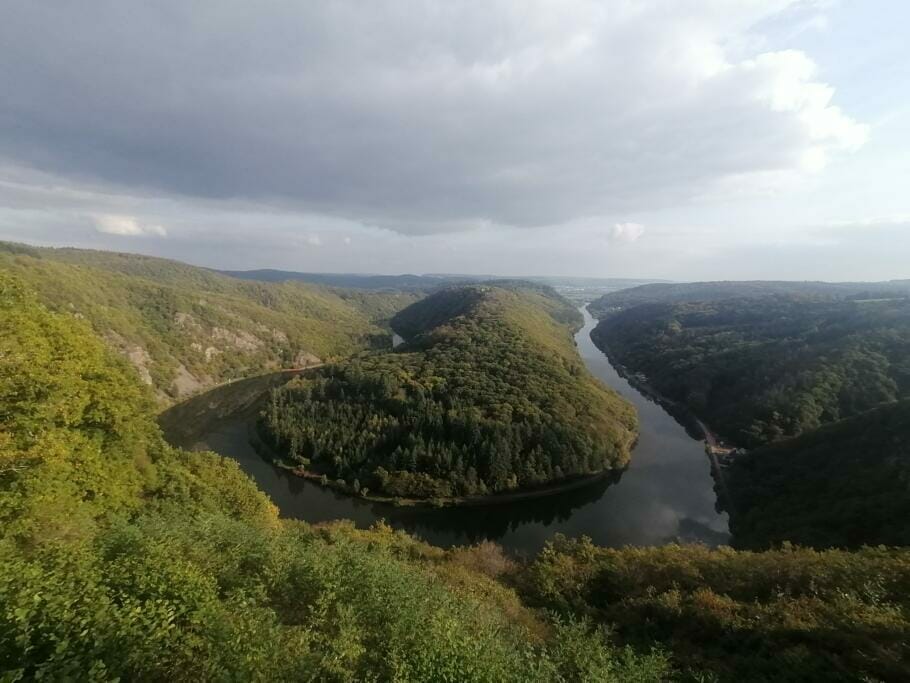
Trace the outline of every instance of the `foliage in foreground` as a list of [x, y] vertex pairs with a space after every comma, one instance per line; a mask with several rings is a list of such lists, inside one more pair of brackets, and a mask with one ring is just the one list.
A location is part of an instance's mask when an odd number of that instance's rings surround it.
[[557, 537], [521, 575], [521, 593], [531, 603], [612, 626], [618, 639], [634, 646], [661, 644], [671, 653], [680, 669], [711, 674], [724, 681], [902, 681], [910, 679], [910, 551], [871, 547], [854, 552], [831, 550], [823, 552], [791, 547], [759, 553], [689, 546], [613, 550], [595, 547], [588, 540], [572, 541]]
[[544, 484], [625, 465], [638, 427], [634, 411], [624, 400], [589, 376], [572, 344], [570, 325], [577, 323], [578, 312], [553, 291], [533, 286], [498, 284], [465, 286], [440, 291], [402, 311], [392, 322], [410, 341], [396, 351], [362, 356], [324, 368], [273, 391], [259, 426], [270, 444], [296, 464], [362, 491], [362, 487], [391, 496], [427, 498], [494, 493]]

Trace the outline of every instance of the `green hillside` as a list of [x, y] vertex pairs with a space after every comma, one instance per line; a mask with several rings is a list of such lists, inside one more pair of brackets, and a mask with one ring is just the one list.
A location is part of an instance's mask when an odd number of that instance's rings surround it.
[[632, 307], [601, 320], [591, 338], [631, 373], [643, 373], [648, 384], [669, 399], [680, 402], [733, 443], [750, 447], [800, 434], [892, 401], [910, 396], [910, 299], [861, 300], [819, 300], [790, 297], [770, 297], [684, 304], [651, 304]]
[[891, 545], [910, 546], [910, 401], [904, 400], [819, 429], [792, 440], [781, 442], [735, 457], [724, 475], [734, 504], [731, 516], [731, 528], [737, 547], [763, 548], [786, 541], [814, 547], [857, 547], [861, 545]]
[[481, 495], [544, 485], [625, 465], [638, 428], [634, 410], [616, 394], [591, 378], [574, 348], [572, 332], [580, 323], [580, 314], [547, 286], [498, 283], [456, 287], [439, 292], [400, 312], [391, 323], [409, 342], [394, 352], [368, 354], [326, 367], [273, 391], [259, 426], [268, 443], [295, 465], [357, 493], [367, 489], [385, 496], [421, 499]]
[[910, 297], [910, 279], [878, 282], [761, 281], [730, 281], [679, 283], [652, 283], [608, 293], [592, 302], [589, 309], [593, 316], [601, 318], [623, 309], [644, 304], [671, 304], [721, 301], [734, 298], [751, 299], [775, 296], [827, 299], [850, 299], [903, 298]]
[[283, 367], [311, 364], [323, 359], [347, 355], [361, 349], [391, 344], [386, 322], [396, 311], [417, 299], [414, 294], [337, 291], [299, 283], [272, 284], [238, 280], [204, 269], [168, 260], [128, 254], [70, 249], [45, 249], [0, 242], [0, 269], [28, 284], [49, 308], [86, 319], [111, 347], [130, 360], [144, 382], [154, 387], [160, 402], [167, 403], [223, 381]]

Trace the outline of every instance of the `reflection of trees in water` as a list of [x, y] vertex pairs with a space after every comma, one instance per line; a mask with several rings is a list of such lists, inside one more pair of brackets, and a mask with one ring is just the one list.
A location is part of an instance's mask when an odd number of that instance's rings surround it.
[[441, 545], [473, 543], [485, 540], [495, 541], [529, 523], [537, 523], [547, 526], [568, 521], [576, 510], [600, 499], [610, 486], [619, 482], [623, 471], [617, 470], [582, 487], [554, 495], [496, 505], [456, 507], [443, 509], [376, 507], [373, 511], [380, 517], [385, 517], [391, 526], [409, 531]]
[[685, 543], [702, 543], [710, 547], [714, 547], [729, 543], [730, 535], [723, 531], [718, 531], [707, 524], [695, 519], [689, 518], [684, 518], [679, 520], [679, 527], [677, 533], [672, 537], [666, 540], [666, 543], [674, 542]]
[[270, 389], [282, 385], [301, 372], [285, 370], [229, 382], [211, 389], [174, 405], [160, 413], [157, 420], [167, 441], [176, 446], [186, 447], [219, 427], [242, 418], [254, 416], [260, 403]]

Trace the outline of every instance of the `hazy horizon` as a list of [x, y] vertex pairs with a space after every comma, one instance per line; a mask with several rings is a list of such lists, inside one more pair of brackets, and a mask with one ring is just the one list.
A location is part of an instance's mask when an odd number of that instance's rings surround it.
[[895, 28], [910, 18], [906, 4], [803, 0], [601, 3], [590, 0], [532, 4], [501, 0], [490, 3], [256, 4], [22, 4], [6, 11], [0, 33], [0, 239], [43, 245], [108, 249], [162, 256], [217, 269], [275, 269], [305, 272], [398, 274], [411, 272], [652, 279], [877, 281], [910, 278], [910, 160], [910, 47]]

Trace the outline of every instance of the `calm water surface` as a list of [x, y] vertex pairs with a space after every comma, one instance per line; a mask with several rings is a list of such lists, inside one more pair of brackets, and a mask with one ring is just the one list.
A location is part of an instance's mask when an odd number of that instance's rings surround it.
[[546, 498], [486, 507], [436, 509], [402, 508], [350, 498], [302, 480], [262, 460], [249, 444], [246, 420], [225, 421], [197, 437], [191, 447], [212, 450], [236, 460], [277, 505], [284, 516], [315, 522], [344, 518], [366, 527], [381, 518], [436, 545], [450, 546], [490, 539], [519, 554], [534, 554], [555, 532], [571, 536], [587, 535], [600, 545], [617, 547], [627, 545], [657, 545], [677, 540], [720, 544], [728, 540], [727, 514], [716, 512], [713, 482], [703, 443], [689, 436], [684, 428], [660, 406], [641, 394], [616, 372], [605, 355], [595, 347], [589, 336], [596, 322], [583, 308], [585, 324], [575, 337], [579, 352], [590, 372], [634, 404], [639, 414], [641, 432], [628, 469], [609, 480]]

